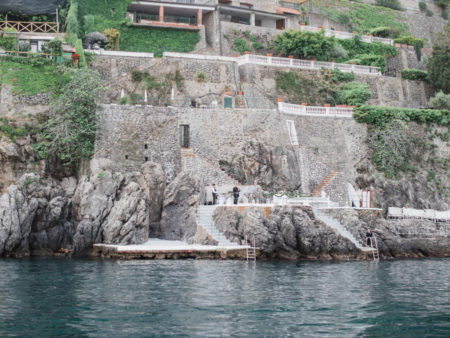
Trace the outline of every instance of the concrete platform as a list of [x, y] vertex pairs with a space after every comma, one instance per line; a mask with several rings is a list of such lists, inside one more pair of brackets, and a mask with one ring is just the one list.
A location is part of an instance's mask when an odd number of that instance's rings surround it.
[[157, 239], [151, 239], [145, 243], [140, 245], [124, 245], [102, 244], [94, 244], [92, 252], [92, 256], [100, 257], [124, 259], [187, 259], [191, 258], [198, 259], [246, 259], [246, 250], [249, 246], [236, 245], [230, 246], [218, 246], [206, 245], [190, 244], [180, 241], [173, 241]]

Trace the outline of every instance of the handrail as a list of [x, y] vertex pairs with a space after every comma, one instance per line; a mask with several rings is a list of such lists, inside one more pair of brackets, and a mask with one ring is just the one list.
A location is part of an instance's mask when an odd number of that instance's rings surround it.
[[4, 20], [0, 22], [0, 32], [6, 28], [13, 28], [18, 32], [41, 33], [59, 33], [59, 22], [36, 22], [14, 21], [8, 21]]
[[278, 102], [278, 108], [280, 112], [287, 114], [303, 116], [314, 116], [333, 117], [352, 118], [353, 112], [353, 108], [330, 107], [312, 106], [308, 106], [291, 104], [282, 102]]

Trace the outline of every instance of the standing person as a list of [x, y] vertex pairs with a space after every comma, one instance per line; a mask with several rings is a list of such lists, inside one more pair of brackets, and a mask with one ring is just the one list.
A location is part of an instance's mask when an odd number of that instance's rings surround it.
[[369, 246], [371, 245], [372, 237], [373, 235], [370, 229], [368, 229], [366, 235], [366, 245]]
[[216, 186], [217, 185], [213, 184], [212, 189], [213, 205], [216, 205], [217, 199], [217, 191]]
[[237, 186], [236, 184], [233, 189], [234, 203], [235, 205], [238, 204], [239, 194], [240, 190]]

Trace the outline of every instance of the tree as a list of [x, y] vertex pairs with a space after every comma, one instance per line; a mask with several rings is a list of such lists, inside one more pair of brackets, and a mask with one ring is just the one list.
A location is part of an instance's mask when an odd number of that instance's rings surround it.
[[435, 97], [430, 98], [429, 102], [429, 106], [434, 109], [445, 109], [450, 110], [450, 94], [445, 94], [441, 91], [439, 91], [435, 96]]
[[450, 22], [445, 27], [443, 32], [439, 34], [437, 38], [433, 47], [432, 55], [427, 64], [428, 72], [430, 81], [434, 88], [438, 90], [441, 90], [445, 93], [450, 93]]
[[368, 85], [360, 83], [356, 81], [346, 83], [342, 84], [338, 87], [337, 100], [339, 104], [354, 105], [360, 105], [365, 104], [367, 100], [371, 99], [371, 92]]
[[275, 49], [285, 55], [293, 55], [298, 58], [308, 58], [313, 57], [324, 61], [329, 59], [332, 48], [335, 43], [335, 39], [332, 37], [326, 37], [323, 30], [319, 33], [315, 33], [307, 31], [299, 31], [289, 30], [277, 35], [275, 42]]
[[49, 155], [55, 156], [67, 165], [77, 165], [81, 159], [88, 159], [93, 155], [95, 137], [97, 129], [97, 118], [95, 112], [97, 108], [96, 100], [98, 100], [101, 89], [101, 83], [98, 73], [83, 69], [70, 69], [71, 75], [71, 79], [63, 88], [60, 96], [55, 99], [50, 108], [50, 117], [43, 125], [40, 135], [43, 141], [37, 145], [37, 149], [41, 157], [45, 158]]

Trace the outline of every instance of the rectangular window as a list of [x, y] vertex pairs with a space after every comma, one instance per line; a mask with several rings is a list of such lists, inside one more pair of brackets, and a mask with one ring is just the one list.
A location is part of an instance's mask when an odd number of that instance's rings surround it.
[[233, 101], [232, 97], [229, 97], [225, 96], [224, 99], [224, 108], [233, 108]]
[[184, 148], [189, 148], [189, 125], [180, 125], [180, 146]]

